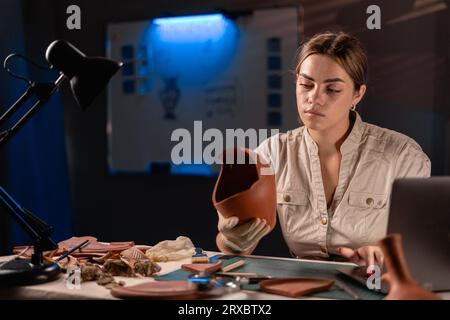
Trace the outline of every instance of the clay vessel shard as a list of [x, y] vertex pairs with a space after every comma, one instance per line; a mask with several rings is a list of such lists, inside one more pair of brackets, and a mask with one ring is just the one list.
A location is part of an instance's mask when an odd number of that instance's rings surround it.
[[381, 240], [378, 244], [382, 249], [385, 257], [385, 261], [387, 269], [387, 273], [383, 275], [382, 280], [388, 282], [389, 286], [389, 292], [385, 299], [388, 300], [442, 300], [438, 295], [431, 292], [420, 286], [413, 278], [406, 261], [402, 245], [401, 234], [392, 234]]
[[222, 155], [222, 165], [220, 173], [215, 185], [212, 197], [213, 205], [224, 217], [237, 216], [240, 224], [255, 218], [265, 219], [272, 230], [276, 223], [276, 190], [275, 177], [268, 163], [267, 165], [258, 154], [248, 149], [242, 148], [231, 148], [224, 151]]

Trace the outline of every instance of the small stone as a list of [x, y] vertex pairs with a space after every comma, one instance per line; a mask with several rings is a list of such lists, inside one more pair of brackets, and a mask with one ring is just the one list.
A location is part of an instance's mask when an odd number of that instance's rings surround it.
[[97, 284], [105, 286], [106, 285], [115, 282], [114, 277], [107, 273], [103, 273], [99, 278], [97, 281]]
[[120, 260], [108, 259], [103, 266], [104, 271], [109, 273], [113, 276], [122, 276], [131, 277], [134, 275], [133, 271], [129, 265], [128, 265], [124, 262]]
[[135, 264], [135, 272], [142, 275], [146, 277], [150, 276], [155, 273], [160, 272], [161, 268], [158, 264], [153, 262], [149, 260], [142, 260], [144, 261], [140, 261]]
[[81, 266], [81, 280], [84, 281], [93, 281], [99, 279], [102, 274], [102, 272], [101, 268], [97, 265], [96, 265], [89, 263], [85, 263], [87, 264]]
[[118, 286], [118, 283], [116, 282], [113, 282], [106, 284], [104, 287], [108, 289], [111, 289]]

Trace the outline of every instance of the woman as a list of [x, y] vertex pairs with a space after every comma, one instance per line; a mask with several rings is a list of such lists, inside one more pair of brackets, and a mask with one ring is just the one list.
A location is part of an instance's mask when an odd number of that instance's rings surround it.
[[[355, 109], [366, 92], [367, 58], [357, 39], [346, 33], [326, 32], [315, 36], [301, 47], [296, 68], [296, 91], [298, 112], [304, 126], [272, 137], [264, 141], [255, 151], [270, 162], [275, 172], [277, 188], [277, 212], [283, 235], [292, 254], [300, 258], [334, 259], [343, 257], [361, 265], [383, 265], [382, 250], [374, 244], [386, 235], [390, 194], [394, 179], [404, 177], [430, 177], [431, 161], [414, 140], [400, 133], [363, 122]], [[250, 254], [256, 247], [260, 239], [270, 231], [264, 220], [257, 219], [239, 226], [237, 217], [225, 218], [219, 213], [217, 244], [221, 252]]]

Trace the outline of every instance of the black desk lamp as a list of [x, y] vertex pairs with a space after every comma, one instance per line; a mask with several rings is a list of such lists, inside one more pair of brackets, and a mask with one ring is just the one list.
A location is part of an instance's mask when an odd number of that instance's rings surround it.
[[[10, 128], [0, 133], [0, 145], [9, 140], [50, 98], [66, 79], [70, 79], [71, 88], [75, 99], [83, 110], [91, 104], [94, 99], [104, 88], [108, 83], [110, 79], [121, 67], [122, 63], [99, 57], [87, 57], [70, 43], [62, 40], [57, 40], [50, 44], [46, 52], [46, 58], [52, 69], [59, 71], [59, 77], [52, 83], [38, 83], [32, 82], [20, 76], [14, 75], [7, 67], [8, 61], [12, 58], [18, 56], [30, 61], [21, 55], [15, 54], [10, 55], [5, 59], [4, 66], [7, 72], [18, 78], [25, 80], [30, 84], [27, 90], [0, 118], [0, 126], [22, 107], [25, 102], [33, 96], [37, 100], [22, 117]], [[31, 260], [17, 259], [0, 265], [0, 286], [12, 286], [46, 282], [57, 278], [60, 273], [59, 265], [43, 260], [43, 252], [57, 249], [57, 245], [51, 238], [52, 228], [32, 213], [21, 206], [0, 186], [0, 206], [10, 213], [13, 217], [32, 239], [34, 251]]]

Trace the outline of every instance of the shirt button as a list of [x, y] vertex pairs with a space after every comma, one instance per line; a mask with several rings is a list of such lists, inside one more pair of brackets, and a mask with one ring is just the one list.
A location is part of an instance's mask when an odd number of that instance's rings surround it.
[[284, 197], [284, 201], [289, 202], [290, 202], [291, 198], [288, 194], [285, 194]]
[[366, 200], [366, 204], [370, 206], [372, 206], [374, 202], [374, 199], [372, 198], [367, 198]]
[[327, 253], [327, 249], [323, 246], [321, 246], [320, 249], [322, 253]]
[[328, 221], [329, 220], [325, 217], [321, 218], [321, 221], [322, 225], [326, 225]]

